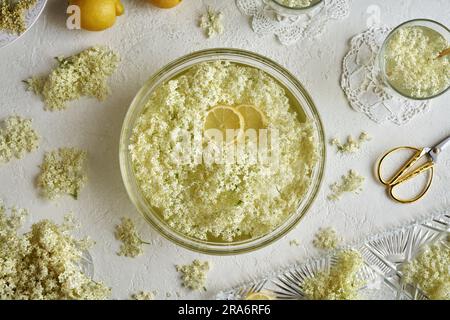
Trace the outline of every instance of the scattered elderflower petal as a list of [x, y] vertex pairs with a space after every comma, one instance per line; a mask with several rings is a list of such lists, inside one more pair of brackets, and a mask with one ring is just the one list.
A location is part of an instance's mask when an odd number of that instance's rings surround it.
[[44, 157], [44, 161], [41, 167], [41, 172], [38, 178], [38, 187], [40, 188], [43, 195], [50, 200], [56, 199], [65, 194], [70, 195], [76, 199], [87, 180], [87, 177], [84, 171], [84, 163], [86, 159], [86, 152], [72, 148], [62, 148], [58, 150], [46, 153]]
[[362, 132], [359, 137], [357, 141], [351, 136], [348, 137], [347, 142], [343, 143], [340, 142], [337, 138], [333, 138], [330, 142], [332, 146], [333, 145], [336, 146], [338, 152], [345, 154], [351, 153], [355, 153], [360, 150], [361, 147], [363, 143], [371, 140], [370, 136], [365, 132]]
[[294, 246], [296, 247], [300, 246], [300, 241], [298, 239], [294, 239], [289, 242], [290, 246]]
[[288, 7], [295, 8], [303, 8], [308, 7], [312, 4], [312, 0], [279, 0], [280, 3]]
[[27, 29], [25, 18], [27, 11], [32, 8], [36, 5], [37, 0], [19, 0], [15, 1], [7, 0], [0, 0], [0, 29], [13, 34], [21, 34]]
[[336, 262], [331, 268], [329, 272], [323, 272], [316, 275], [303, 281], [302, 286], [306, 297], [311, 300], [354, 300], [358, 298], [358, 292], [366, 283], [357, 275], [363, 266], [363, 259], [361, 255], [358, 251], [349, 249], [339, 252], [336, 258]]
[[149, 243], [142, 241], [136, 229], [134, 222], [129, 218], [122, 217], [121, 224], [116, 226], [115, 237], [122, 242], [118, 255], [128, 257], [136, 257], [143, 254], [143, 245]]
[[107, 83], [108, 78], [114, 73], [118, 66], [120, 59], [118, 55], [107, 47], [99, 46], [95, 46], [68, 58], [62, 57], [57, 57], [58, 65], [47, 77], [33, 77], [25, 81], [28, 85], [28, 89], [36, 94], [40, 95], [45, 103], [45, 109], [53, 111], [66, 109], [67, 102], [78, 99], [83, 96], [96, 98], [101, 101], [107, 98], [110, 90]]
[[132, 297], [135, 300], [154, 300], [155, 298], [154, 294], [152, 292], [148, 292], [142, 291], [136, 294], [133, 294]]
[[210, 38], [214, 37], [219, 34], [222, 34], [224, 30], [223, 24], [222, 19], [223, 21], [223, 13], [215, 11], [212, 8], [208, 7], [206, 13], [203, 14], [200, 19], [200, 26], [204, 31], [206, 35]]
[[18, 116], [11, 116], [4, 121], [0, 127], [0, 163], [7, 163], [14, 157], [18, 159], [22, 158], [27, 152], [31, 152], [39, 147], [39, 137], [35, 130], [32, 127], [32, 120], [22, 118]]
[[183, 286], [192, 290], [206, 290], [206, 286], [207, 274], [210, 269], [210, 263], [207, 261], [194, 260], [192, 264], [180, 266], [176, 266], [176, 270], [181, 273], [182, 283], [183, 281]]
[[30, 231], [21, 235], [18, 232], [27, 213], [23, 210], [12, 209], [8, 216], [4, 206], [0, 201], [0, 300], [80, 300], [105, 299], [109, 297], [111, 291], [104, 284], [96, 282], [83, 273], [82, 266], [83, 252], [91, 247], [93, 243], [88, 239], [74, 239], [71, 234], [74, 229], [73, 217], [67, 216], [63, 224], [58, 225], [48, 220], [43, 220], [32, 225]]
[[317, 232], [313, 241], [313, 245], [318, 249], [326, 250], [335, 249], [340, 245], [341, 241], [341, 239], [333, 228], [329, 227], [330, 228], [325, 228], [321, 229]]
[[328, 197], [329, 200], [339, 200], [345, 192], [346, 193], [351, 192], [358, 193], [362, 190], [362, 186], [365, 180], [365, 178], [357, 173], [355, 170], [350, 170], [347, 176], [342, 176], [342, 181], [339, 183], [337, 182], [331, 185], [330, 188], [332, 192]]
[[414, 284], [418, 286], [430, 299], [437, 300], [450, 300], [450, 249], [447, 244], [435, 244], [426, 248], [413, 259], [412, 261], [405, 264], [402, 269], [405, 283]]

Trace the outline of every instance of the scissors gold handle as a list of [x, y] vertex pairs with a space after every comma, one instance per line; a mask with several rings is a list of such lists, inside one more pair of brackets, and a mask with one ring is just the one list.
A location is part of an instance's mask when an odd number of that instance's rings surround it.
[[[428, 191], [432, 183], [434, 174], [434, 168], [435, 164], [433, 159], [430, 160], [413, 170], [411, 169], [424, 157], [428, 157], [430, 149], [420, 149], [412, 147], [398, 147], [386, 153], [380, 160], [378, 164], [377, 172], [380, 182], [386, 186], [388, 193], [395, 201], [406, 204], [415, 202], [422, 198]], [[395, 191], [396, 187], [414, 178], [423, 173], [429, 171], [428, 180], [423, 190], [416, 196], [410, 199], [403, 199], [396, 195]], [[384, 161], [391, 155], [402, 150], [410, 150], [414, 151], [414, 155], [404, 163], [402, 167], [388, 180], [383, 179], [382, 174], [382, 169]]]

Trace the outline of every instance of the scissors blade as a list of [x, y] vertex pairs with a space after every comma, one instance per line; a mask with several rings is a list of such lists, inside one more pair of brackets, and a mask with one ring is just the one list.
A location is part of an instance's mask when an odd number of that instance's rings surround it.
[[430, 149], [430, 150], [428, 153], [434, 163], [436, 163], [439, 155], [442, 152], [447, 148], [450, 147], [450, 136], [449, 136], [434, 147]]

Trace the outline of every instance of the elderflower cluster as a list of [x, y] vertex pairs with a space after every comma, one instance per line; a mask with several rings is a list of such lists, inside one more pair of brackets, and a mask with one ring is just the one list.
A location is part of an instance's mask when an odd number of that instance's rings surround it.
[[362, 186], [365, 180], [365, 178], [357, 173], [355, 170], [350, 170], [347, 176], [342, 176], [342, 182], [337, 182], [331, 185], [330, 188], [332, 192], [328, 197], [329, 200], [339, 200], [344, 193], [348, 193], [352, 192], [357, 193], [362, 190]]
[[23, 210], [12, 209], [8, 216], [4, 206], [0, 202], [0, 300], [41, 300], [107, 299], [111, 290], [101, 283], [94, 281], [84, 274], [81, 267], [83, 252], [91, 246], [92, 242], [87, 239], [78, 240], [72, 237], [71, 233], [75, 227], [71, 216], [67, 216], [63, 224], [58, 225], [48, 220], [43, 220], [32, 225], [30, 231], [24, 234], [19, 234], [18, 230], [22, 225], [27, 212]]
[[330, 228], [325, 228], [321, 229], [317, 232], [313, 241], [313, 245], [318, 249], [326, 250], [335, 249], [340, 245], [341, 241], [341, 239], [333, 228], [329, 227]]
[[142, 291], [136, 294], [133, 294], [132, 297], [135, 300], [153, 300], [155, 299], [155, 295], [151, 292]]
[[323, 272], [318, 274], [303, 281], [302, 286], [306, 298], [312, 300], [354, 300], [358, 298], [358, 293], [365, 284], [358, 275], [359, 272], [363, 266], [363, 259], [361, 255], [358, 251], [349, 249], [339, 252], [336, 258], [336, 262], [331, 268], [329, 272]]
[[208, 38], [211, 38], [219, 34], [222, 34], [224, 30], [223, 24], [222, 19], [223, 21], [223, 13], [214, 11], [212, 8], [208, 7], [206, 13], [203, 14], [200, 19], [200, 26], [204, 31]]
[[427, 247], [410, 262], [406, 263], [402, 268], [404, 282], [417, 285], [430, 299], [439, 300], [450, 300], [450, 249], [447, 242], [447, 244], [435, 244]]
[[0, 0], [0, 30], [4, 30], [11, 33], [20, 34], [24, 32], [27, 28], [25, 19], [25, 15], [27, 11], [35, 6], [38, 0], [20, 0], [16, 1], [6, 0]]
[[122, 242], [118, 255], [122, 256], [131, 257], [135, 257], [143, 254], [143, 244], [149, 244], [143, 241], [142, 241], [140, 237], [133, 221], [129, 218], [121, 218], [121, 224], [117, 225], [116, 228], [115, 235], [116, 239]]
[[351, 153], [355, 153], [360, 150], [361, 146], [363, 143], [371, 140], [370, 136], [365, 132], [362, 132], [357, 140], [355, 139], [351, 136], [348, 137], [346, 142], [342, 143], [336, 138], [334, 138], [330, 141], [331, 145], [336, 146], [337, 150], [341, 153], [346, 154]]
[[210, 269], [210, 263], [207, 261], [194, 260], [191, 265], [176, 266], [176, 270], [181, 274], [182, 281], [184, 287], [194, 290], [206, 290], [207, 273]]
[[29, 90], [42, 97], [47, 109], [53, 111], [64, 110], [67, 106], [67, 102], [78, 99], [83, 96], [96, 98], [103, 101], [109, 93], [109, 88], [107, 82], [108, 78], [114, 73], [118, 66], [120, 59], [118, 55], [107, 47], [99, 46], [95, 46], [68, 58], [62, 57], [57, 57], [58, 65], [47, 77], [32, 77], [26, 81]]
[[35, 130], [32, 127], [32, 120], [22, 118], [18, 116], [11, 116], [4, 121], [0, 127], [0, 163], [7, 163], [14, 157], [18, 159], [22, 158], [27, 152], [31, 152], [38, 148], [39, 141], [39, 137]]
[[[230, 242], [236, 239], [246, 239], [265, 235], [280, 225], [294, 212], [312, 184], [312, 174], [318, 160], [316, 134], [313, 123], [308, 119], [300, 123], [296, 108], [285, 89], [274, 79], [262, 70], [225, 61], [217, 61], [198, 64], [155, 89], [142, 113], [135, 123], [129, 146], [130, 157], [137, 182], [147, 201], [160, 212], [161, 216], [171, 228], [186, 235], [204, 240], [213, 239]], [[278, 131], [279, 140], [279, 160], [277, 165], [248, 161], [244, 159], [230, 163], [198, 163], [193, 160], [181, 164], [173, 160], [173, 154], [176, 144], [172, 137], [174, 131], [181, 130], [193, 133], [196, 128], [202, 128], [207, 112], [218, 105], [255, 105], [266, 117], [268, 127]]]
[[286, 6], [293, 8], [303, 8], [311, 6], [311, 4], [314, 2], [311, 0], [278, 0], [279, 3]]
[[86, 159], [86, 152], [72, 148], [61, 148], [61, 149], [46, 153], [44, 158], [44, 162], [41, 166], [41, 172], [38, 178], [38, 186], [45, 197], [51, 200], [56, 199], [65, 194], [70, 195], [76, 199], [87, 180], [87, 177], [84, 171], [84, 163]]

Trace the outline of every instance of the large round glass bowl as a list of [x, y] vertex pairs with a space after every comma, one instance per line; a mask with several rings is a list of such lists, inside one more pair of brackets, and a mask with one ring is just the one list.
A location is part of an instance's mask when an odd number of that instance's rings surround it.
[[[133, 101], [126, 116], [122, 130], [120, 144], [120, 165], [125, 186], [132, 202], [149, 223], [168, 239], [177, 244], [188, 249], [208, 254], [223, 255], [230, 255], [248, 252], [267, 246], [280, 238], [296, 226], [299, 221], [303, 218], [312, 204], [318, 192], [323, 178], [325, 159], [325, 153], [324, 134], [322, 124], [315, 106], [311, 98], [299, 81], [290, 73], [278, 64], [264, 57], [254, 53], [235, 49], [212, 49], [193, 53], [183, 57], [171, 63], [159, 71], [146, 82]], [[190, 237], [173, 230], [155, 210], [141, 192], [133, 170], [129, 148], [130, 138], [137, 119], [142, 113], [151, 94], [157, 87], [197, 64], [204, 62], [218, 61], [216, 60], [228, 61], [260, 69], [264, 71], [280, 82], [288, 91], [297, 104], [301, 106], [303, 110], [298, 110], [299, 114], [310, 119], [314, 125], [318, 147], [318, 162], [313, 171], [312, 183], [305, 196], [300, 200], [296, 211], [292, 213], [286, 221], [268, 234], [257, 238], [229, 243], [205, 241]]]
[[383, 82], [395, 93], [405, 98], [413, 100], [428, 100], [433, 99], [445, 93], [450, 89], [450, 85], [443, 89], [439, 92], [437, 94], [426, 97], [414, 97], [405, 93], [397, 88], [390, 80], [386, 72], [386, 54], [387, 46], [390, 40], [395, 33], [400, 29], [407, 27], [425, 27], [433, 30], [437, 32], [449, 42], [450, 42], [450, 31], [447, 27], [440, 23], [433, 20], [425, 19], [416, 19], [408, 21], [401, 24], [391, 31], [387, 37], [382, 45], [378, 55], [378, 64]]
[[299, 15], [304, 14], [316, 7], [324, 1], [322, 0], [312, 0], [310, 5], [305, 7], [290, 7], [286, 5], [283, 4], [281, 0], [265, 0], [266, 3], [280, 14], [283, 15]]

